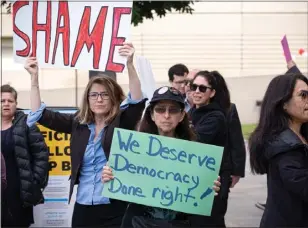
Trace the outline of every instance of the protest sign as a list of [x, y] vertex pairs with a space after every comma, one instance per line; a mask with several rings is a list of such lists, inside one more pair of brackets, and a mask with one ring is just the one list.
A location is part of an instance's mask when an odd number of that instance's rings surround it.
[[71, 171], [70, 147], [70, 134], [60, 133], [49, 129], [41, 125], [38, 125], [39, 128], [43, 136], [48, 147], [49, 153], [49, 160], [50, 168], [49, 175], [53, 175], [62, 176], [70, 175]]
[[55, 67], [60, 68], [108, 71], [121, 72], [124, 70], [126, 59], [118, 54], [118, 48], [129, 36], [132, 8], [132, 2], [122, 2], [114, 1], [110, 2], [66, 1], [15, 1], [13, 5], [13, 53], [15, 62], [24, 63], [26, 57], [30, 55], [36, 56], [40, 67]]
[[285, 35], [281, 41], [281, 43], [284, 53], [286, 61], [286, 62], [290, 62], [288, 61], [292, 60], [291, 52], [290, 51], [288, 41], [286, 35]]
[[214, 182], [218, 176], [223, 152], [223, 148], [215, 146], [155, 135], [115, 128], [114, 132], [110, 155], [108, 163], [113, 170], [114, 180], [106, 183], [102, 194], [107, 197], [146, 205], [174, 210], [192, 214], [210, 215], [213, 203], [214, 195], [212, 188]]
[[[54, 131], [39, 124], [37, 124], [43, 136], [49, 151], [49, 162], [50, 166], [48, 183], [43, 192], [44, 198], [44, 204], [39, 204], [34, 207], [34, 219], [35, 223], [30, 226], [33, 227], [70, 227], [71, 223], [73, 210], [76, 197], [76, 189], [74, 190], [70, 205], [68, 201], [70, 182], [69, 178], [71, 173], [70, 143], [71, 134], [62, 133]], [[72, 114], [76, 113], [77, 110], [65, 109], [52, 109], [61, 113]], [[29, 114], [30, 110], [24, 110], [25, 114]]]

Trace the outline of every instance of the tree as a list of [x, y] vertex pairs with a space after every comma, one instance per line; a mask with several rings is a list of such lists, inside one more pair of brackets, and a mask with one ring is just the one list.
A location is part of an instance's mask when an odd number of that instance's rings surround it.
[[[167, 12], [172, 12], [170, 11], [175, 10], [176, 12], [185, 13], [190, 13], [190, 15], [193, 11], [193, 8], [191, 6], [193, 3], [193, 1], [134, 1], [133, 3], [132, 24], [135, 26], [142, 23], [144, 19], [154, 19], [155, 14], [161, 18], [161, 17], [165, 16]], [[1, 6], [6, 6], [7, 12], [10, 13], [11, 11], [11, 2], [7, 1], [1, 0]]]

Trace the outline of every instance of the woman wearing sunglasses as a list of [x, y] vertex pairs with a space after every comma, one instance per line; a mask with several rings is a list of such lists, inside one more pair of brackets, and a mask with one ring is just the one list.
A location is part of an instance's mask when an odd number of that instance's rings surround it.
[[[185, 140], [194, 141], [196, 138], [194, 133], [189, 126], [188, 116], [184, 110], [184, 99], [178, 90], [171, 87], [162, 87], [155, 91], [149, 106], [147, 108], [138, 128], [138, 131], [153, 134], [177, 138]], [[131, 203], [127, 209], [123, 220], [122, 227], [132, 227], [136, 228], [147, 227], [181, 227], [189, 226], [189, 223], [186, 219], [186, 214], [164, 209], [157, 208]], [[111, 168], [105, 165], [103, 172], [103, 181], [105, 182], [110, 181], [113, 177]], [[219, 179], [215, 182], [214, 190], [219, 191], [220, 184]]]
[[[197, 141], [218, 146], [226, 147], [228, 139], [226, 114], [230, 106], [230, 98], [229, 93], [224, 90], [219, 85], [215, 76], [212, 72], [204, 71], [199, 71], [191, 82], [190, 89], [191, 89], [194, 106], [190, 109], [189, 114], [193, 127], [197, 135]], [[211, 216], [206, 216], [192, 215], [189, 219], [192, 226], [199, 227], [225, 227], [225, 223], [224, 216], [226, 208], [229, 189], [231, 182], [231, 168], [228, 150], [225, 149], [220, 169], [220, 172], [222, 188], [217, 197], [215, 197]]]

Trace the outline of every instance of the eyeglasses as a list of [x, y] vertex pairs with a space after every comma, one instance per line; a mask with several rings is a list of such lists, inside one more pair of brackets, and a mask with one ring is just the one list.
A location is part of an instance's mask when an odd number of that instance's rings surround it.
[[208, 90], [206, 89], [212, 89], [212, 88], [207, 86], [201, 85], [191, 84], [190, 87], [191, 90], [194, 91], [196, 91], [199, 87], [199, 91], [203, 93], [204, 93]]
[[97, 100], [99, 96], [100, 96], [102, 100], [108, 100], [109, 98], [109, 97], [108, 93], [104, 92], [99, 93], [97, 92], [91, 92], [91, 94], [90, 92], [88, 96], [89, 98], [89, 99], [93, 100]]
[[169, 108], [165, 106], [156, 106], [155, 108], [154, 106], [154, 111], [159, 114], [163, 114], [166, 113], [167, 109], [168, 111], [168, 113], [172, 115], [172, 114], [175, 115], [173, 114], [178, 114], [183, 111], [182, 110], [182, 109], [178, 107], [169, 107]]

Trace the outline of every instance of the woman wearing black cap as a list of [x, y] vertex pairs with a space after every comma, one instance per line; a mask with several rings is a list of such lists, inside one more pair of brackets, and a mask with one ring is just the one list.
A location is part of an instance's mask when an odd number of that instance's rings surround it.
[[[187, 114], [184, 110], [184, 99], [178, 90], [172, 87], [161, 87], [155, 91], [153, 96], [138, 127], [138, 131], [147, 133], [154, 134], [186, 140], [195, 141], [196, 138], [194, 133], [189, 126], [189, 122]], [[160, 227], [190, 226], [184, 213], [176, 212], [171, 210], [152, 207], [131, 203], [127, 209], [123, 220], [122, 227]], [[106, 182], [113, 178], [111, 167], [105, 166], [103, 172], [103, 181]], [[215, 180], [215, 186], [213, 187], [215, 191], [219, 191], [220, 182]]]

